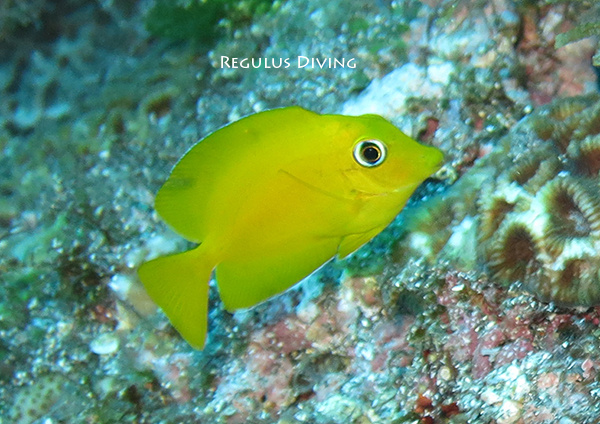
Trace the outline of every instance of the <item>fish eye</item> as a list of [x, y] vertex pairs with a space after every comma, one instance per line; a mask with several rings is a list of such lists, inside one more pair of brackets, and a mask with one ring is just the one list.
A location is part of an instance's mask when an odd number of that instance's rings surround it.
[[354, 148], [353, 155], [355, 159], [361, 166], [368, 167], [374, 167], [380, 165], [385, 160], [387, 152], [385, 144], [378, 140], [365, 140], [356, 144]]

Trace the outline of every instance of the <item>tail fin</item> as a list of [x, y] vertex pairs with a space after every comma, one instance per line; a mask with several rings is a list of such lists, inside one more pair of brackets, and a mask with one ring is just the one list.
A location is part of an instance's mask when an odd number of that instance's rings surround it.
[[138, 270], [138, 274], [149, 295], [162, 309], [172, 324], [186, 341], [194, 348], [200, 349], [204, 347], [207, 330], [208, 285], [213, 266], [203, 262], [203, 255], [198, 255], [197, 248], [183, 253], [157, 258], [142, 265]]

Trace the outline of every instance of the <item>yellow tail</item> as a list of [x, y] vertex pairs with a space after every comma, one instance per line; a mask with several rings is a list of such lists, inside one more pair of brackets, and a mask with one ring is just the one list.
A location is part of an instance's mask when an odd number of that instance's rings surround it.
[[186, 341], [194, 348], [200, 349], [204, 347], [207, 330], [208, 286], [213, 267], [204, 261], [204, 255], [198, 253], [197, 249], [169, 256], [157, 258], [142, 265], [138, 270], [138, 274], [149, 295], [162, 309], [172, 324]]

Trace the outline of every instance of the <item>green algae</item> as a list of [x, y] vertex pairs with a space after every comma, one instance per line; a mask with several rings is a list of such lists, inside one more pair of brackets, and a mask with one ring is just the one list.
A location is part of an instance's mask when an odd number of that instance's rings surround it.
[[67, 228], [67, 217], [66, 213], [61, 213], [56, 218], [54, 223], [49, 228], [41, 228], [32, 233], [25, 233], [18, 237], [18, 241], [13, 241], [14, 244], [11, 251], [11, 255], [16, 259], [24, 263], [29, 263], [33, 265], [38, 265], [52, 259], [48, 256], [53, 254], [51, 247], [52, 240], [61, 235], [63, 231]]
[[178, 41], [189, 40], [205, 42], [213, 42], [216, 36], [218, 21], [225, 16], [225, 3], [218, 1], [213, 1], [201, 3], [197, 2], [191, 3], [188, 7], [180, 6], [175, 2], [166, 0], [158, 0], [150, 10], [146, 17], [146, 27], [150, 33], [156, 36], [163, 37]]
[[49, 5], [46, 0], [31, 0], [27, 1], [17, 0], [7, 0], [0, 3], [0, 40], [10, 37], [15, 30], [38, 23], [41, 15], [44, 11], [48, 9]]
[[176, 41], [190, 41], [202, 43], [213, 44], [223, 32], [219, 25], [222, 20], [229, 20], [235, 27], [251, 20], [256, 16], [266, 13], [271, 7], [273, 0], [215, 0], [211, 1], [189, 0], [185, 1], [157, 0], [146, 15], [145, 22], [147, 30], [156, 37], [162, 37]]
[[[583, 0], [544, 0], [543, 3], [552, 4], [564, 4], [568, 13], [575, 17], [575, 26], [567, 31], [557, 35], [555, 42], [555, 48], [561, 48], [568, 44], [590, 37], [594, 37], [597, 44], [600, 33], [600, 21], [598, 17], [600, 13], [600, 5], [597, 1]], [[600, 46], [598, 46], [592, 60], [595, 67], [600, 67]]]
[[[562, 47], [570, 43], [589, 37], [596, 37], [600, 36], [600, 21], [594, 22], [581, 23], [574, 28], [564, 33], [557, 35], [556, 40], [556, 48]], [[598, 49], [592, 59], [594, 66], [600, 66], [600, 49]], [[598, 8], [599, 12], [600, 8]]]

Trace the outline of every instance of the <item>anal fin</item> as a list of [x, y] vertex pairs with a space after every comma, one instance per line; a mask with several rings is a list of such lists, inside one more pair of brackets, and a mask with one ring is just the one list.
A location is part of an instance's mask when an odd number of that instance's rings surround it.
[[253, 306], [286, 290], [313, 272], [335, 255], [340, 238], [321, 238], [287, 243], [279, 249], [268, 249], [250, 257], [226, 259], [216, 267], [216, 276], [221, 298], [229, 311]]

